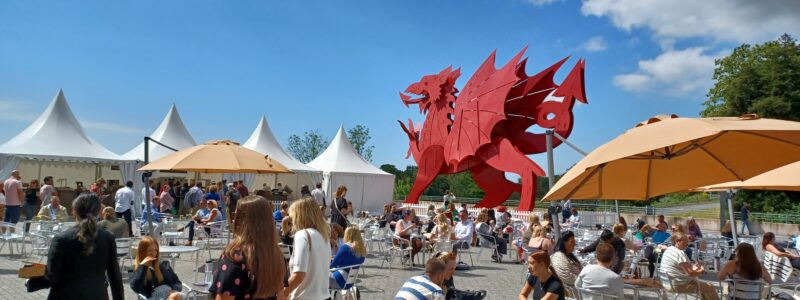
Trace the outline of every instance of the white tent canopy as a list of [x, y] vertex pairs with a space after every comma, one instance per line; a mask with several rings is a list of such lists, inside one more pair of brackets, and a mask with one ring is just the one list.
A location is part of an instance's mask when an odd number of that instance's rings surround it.
[[[21, 161], [28, 160], [57, 162], [100, 165], [101, 164], [122, 164], [122, 169], [126, 170], [126, 164], [131, 164], [131, 171], [133, 168], [131, 159], [115, 154], [89, 137], [80, 123], [75, 117], [69, 106], [62, 90], [60, 90], [44, 112], [30, 125], [16, 136], [0, 146], [0, 178], [7, 178], [11, 171], [17, 168]], [[133, 173], [126, 174], [122, 173], [123, 180], [132, 180]], [[94, 181], [94, 177], [87, 181]], [[34, 176], [24, 175], [29, 178]]]
[[348, 189], [346, 198], [354, 204], [356, 210], [375, 212], [382, 212], [382, 206], [392, 201], [394, 186], [394, 175], [385, 172], [363, 159], [353, 147], [347, 137], [343, 127], [340, 127], [338, 133], [325, 151], [307, 165], [323, 171], [324, 175], [323, 184], [329, 199], [333, 199], [337, 186], [344, 185]]
[[322, 181], [322, 171], [310, 167], [297, 160], [286, 152], [275, 137], [267, 121], [266, 117], [262, 116], [257, 126], [249, 138], [242, 146], [262, 153], [276, 160], [296, 173], [293, 174], [267, 174], [256, 177], [255, 174], [226, 174], [225, 177], [230, 180], [239, 179], [243, 179], [247, 186], [253, 187], [254, 181], [259, 181], [268, 185], [274, 188], [279, 181], [293, 189], [296, 195], [299, 195], [301, 185], [309, 185], [313, 190], [313, 184]]
[[[173, 104], [160, 124], [149, 136], [152, 139], [172, 148], [179, 150], [191, 147], [198, 145], [197, 144], [186, 128], [174, 104]], [[174, 152], [155, 143], [149, 143], [149, 160], [154, 161]], [[135, 160], [144, 161], [144, 142], [143, 142], [124, 154], [124, 156]]]

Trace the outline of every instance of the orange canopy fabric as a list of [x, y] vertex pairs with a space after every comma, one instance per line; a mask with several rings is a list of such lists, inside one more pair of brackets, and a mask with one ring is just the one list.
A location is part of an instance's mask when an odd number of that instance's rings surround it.
[[736, 181], [713, 185], [700, 188], [699, 190], [715, 190], [738, 189], [761, 190], [799, 191], [800, 191], [800, 162], [796, 162], [772, 170], [743, 181]]
[[213, 141], [205, 144], [196, 146], [181, 150], [161, 158], [139, 169], [139, 171], [152, 171], [163, 170], [184, 171], [206, 173], [293, 173], [279, 162], [268, 157], [258, 152], [241, 146], [237, 143], [229, 141]]
[[752, 115], [738, 118], [679, 118], [674, 116], [648, 120], [596, 149], [570, 169], [553, 187], [544, 198], [545, 201], [565, 199], [601, 199], [642, 200], [668, 193], [695, 189], [699, 187], [733, 181], [742, 181], [772, 169], [800, 160], [800, 122], [758, 118]]

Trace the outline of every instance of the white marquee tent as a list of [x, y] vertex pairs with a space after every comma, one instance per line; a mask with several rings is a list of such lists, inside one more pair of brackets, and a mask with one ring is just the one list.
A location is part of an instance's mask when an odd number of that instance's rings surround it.
[[343, 128], [340, 127], [338, 133], [325, 151], [307, 165], [323, 171], [324, 178], [323, 185], [329, 198], [332, 199], [337, 187], [341, 185], [346, 186], [348, 190], [346, 198], [353, 203], [357, 211], [382, 212], [383, 205], [392, 201], [395, 176], [385, 172], [363, 159], [353, 147], [349, 141]]
[[[152, 139], [177, 150], [180, 150], [191, 147], [196, 146], [197, 144], [185, 126], [178, 112], [175, 104], [173, 104], [160, 124], [149, 136]], [[149, 144], [149, 161], [154, 161], [175, 152], [152, 141]], [[138, 161], [137, 168], [143, 166], [144, 156], [144, 140], [122, 156]], [[137, 172], [138, 177], [134, 182], [134, 190], [137, 194], [136, 203], [141, 204], [140, 192], [144, 186], [142, 181], [140, 180], [141, 172]], [[183, 177], [188, 179], [186, 174], [170, 174], [169, 177]], [[135, 205], [137, 216], [140, 212], [138, 208], [142, 205]]]
[[[24, 181], [37, 177], [41, 181], [44, 176], [53, 176], [56, 186], [66, 186], [71, 185], [76, 181], [81, 181], [87, 184], [92, 182], [101, 175], [101, 166], [116, 165], [120, 166], [122, 180], [132, 180], [135, 175], [135, 162], [128, 158], [115, 154], [89, 137], [80, 123], [75, 117], [70, 108], [62, 90], [60, 90], [44, 112], [30, 125], [16, 136], [0, 146], [0, 178], [7, 178], [13, 169], [19, 169]], [[42, 167], [46, 168], [43, 174]]]
[[312, 190], [314, 187], [314, 183], [322, 181], [322, 171], [310, 167], [297, 160], [286, 152], [281, 146], [275, 137], [270, 128], [266, 118], [262, 116], [261, 120], [249, 138], [242, 146], [262, 153], [276, 160], [294, 172], [293, 174], [226, 174], [225, 177], [230, 180], [237, 179], [243, 179], [248, 187], [260, 188], [262, 184], [266, 184], [273, 189], [279, 182], [290, 187], [294, 191], [293, 196], [299, 196], [300, 189], [302, 185], [308, 185]]

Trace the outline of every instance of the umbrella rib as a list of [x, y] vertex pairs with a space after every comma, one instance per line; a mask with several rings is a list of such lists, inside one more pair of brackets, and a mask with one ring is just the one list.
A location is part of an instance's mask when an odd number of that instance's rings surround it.
[[582, 186], [592, 177], [599, 171], [604, 168], [606, 164], [604, 163], [595, 167], [595, 169], [588, 175], [583, 179], [582, 179], [580, 183], [567, 194], [564, 198], [565, 199], [570, 199], [578, 189], [578, 188]]
[[742, 177], [740, 176], [726, 164], [722, 161], [716, 156], [702, 146], [698, 144], [695, 143], [697, 148], [698, 148], [714, 159], [716, 161], [732, 174], [740, 181], [743, 181]]

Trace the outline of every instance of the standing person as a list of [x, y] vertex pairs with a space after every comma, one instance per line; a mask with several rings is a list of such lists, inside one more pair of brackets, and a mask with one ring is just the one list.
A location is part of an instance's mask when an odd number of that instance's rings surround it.
[[[291, 275], [288, 281], [288, 285], [285, 290], [290, 299], [301, 300], [316, 300], [329, 298], [329, 264], [332, 253], [328, 241], [330, 227], [326, 223], [317, 203], [312, 199], [303, 199], [292, 204], [289, 211], [295, 233], [294, 238], [293, 252], [288, 265]], [[283, 257], [279, 255], [275, 257]]]
[[43, 178], [44, 185], [40, 188], [39, 195], [41, 201], [41, 205], [46, 205], [50, 203], [50, 199], [53, 195], [57, 195], [57, 191], [53, 185], [53, 176], [47, 176]]
[[118, 218], [124, 218], [125, 222], [127, 223], [128, 227], [129, 236], [133, 236], [132, 227], [132, 216], [131, 209], [134, 202], [135, 195], [133, 189], [133, 181], [127, 181], [125, 186], [117, 190], [115, 197], [115, 213]]
[[308, 185], [303, 185], [301, 188], [301, 198], [310, 197], [312, 197], [312, 195]]
[[692, 292], [699, 290], [704, 300], [718, 300], [719, 298], [715, 288], [707, 283], [701, 282], [696, 278], [703, 274], [705, 270], [701, 264], [691, 264], [689, 259], [684, 250], [689, 247], [689, 239], [684, 233], [676, 232], [673, 236], [673, 240], [674, 246], [669, 246], [662, 256], [659, 272], [665, 273], [672, 278], [672, 285], [667, 289], [674, 292]]
[[542, 291], [545, 294], [540, 298], [536, 298], [543, 300], [565, 300], [565, 293], [563, 284], [557, 275], [551, 264], [550, 258], [546, 252], [536, 252], [528, 257], [528, 270], [529, 276], [518, 296], [518, 300], [527, 300], [537, 283], [541, 283]]
[[95, 218], [100, 212], [101, 203], [99, 198], [93, 193], [84, 193], [77, 197], [73, 202], [72, 210], [78, 224], [56, 235], [53, 239], [49, 248], [45, 278], [51, 285], [48, 299], [108, 299], [106, 281], [111, 289], [112, 300], [124, 299], [124, 293], [117, 255], [115, 237], [110, 233], [96, 228]]
[[[148, 201], [152, 202], [154, 198], [158, 197], [154, 188], [155, 184], [153, 180], [149, 180], [148, 184], [142, 188], [141, 192], [142, 206], [142, 211], [145, 211], [146, 204], [147, 203], [143, 201]], [[149, 199], [146, 195], [146, 191], [147, 193], [149, 189]], [[158, 210], [158, 208], [155, 209]]]
[[323, 210], [325, 218], [326, 217], [330, 216], [330, 210], [327, 206], [326, 200], [326, 196], [325, 191], [322, 190], [322, 184], [321, 182], [317, 182], [315, 186], [315, 189], [311, 191], [311, 194], [313, 198], [314, 198], [318, 205]]
[[213, 283], [209, 289], [212, 299], [220, 300], [261, 299], [282, 299], [285, 295], [282, 290], [286, 271], [284, 258], [278, 244], [278, 240], [274, 220], [268, 215], [273, 209], [271, 202], [260, 196], [250, 196], [240, 199], [237, 211], [233, 218], [236, 225], [232, 229], [234, 237], [230, 243], [225, 248], [214, 272]]
[[[15, 224], [20, 220], [22, 202], [24, 198], [24, 192], [19, 171], [17, 170], [13, 170], [10, 177], [4, 182], [4, 189], [6, 200], [5, 212], [3, 221], [9, 223]], [[15, 229], [11, 228], [12, 233]]]
[[245, 197], [249, 196], [249, 192], [247, 187], [245, 185], [243, 180], [238, 180], [237, 190], [239, 191], [240, 197], [244, 198]]
[[232, 220], [236, 210], [238, 202], [241, 197], [238, 190], [235, 187], [234, 183], [228, 183], [228, 188], [225, 197], [228, 208], [229, 219]]
[[159, 259], [159, 246], [156, 240], [150, 236], [143, 236], [138, 245], [134, 265], [135, 272], [130, 280], [130, 285], [133, 291], [144, 296], [149, 300], [179, 300], [184, 297], [180, 292], [183, 288], [182, 283], [170, 265], [168, 261]]
[[[575, 287], [579, 289], [601, 294], [606, 295], [612, 295], [619, 299], [624, 299], [624, 282], [621, 276], [610, 269], [615, 257], [615, 250], [610, 244], [602, 243], [597, 246], [596, 254], [597, 264], [591, 264], [586, 266], [577, 277], [575, 283]], [[587, 295], [580, 298], [587, 300], [599, 299], [603, 299], [606, 297]]]
[[749, 235], [753, 234], [750, 222], [749, 223], [750, 211], [750, 206], [748, 202], [743, 202], [742, 208], [741, 208], [740, 212], [742, 223], [741, 231], [740, 235], [744, 235], [745, 226], [747, 230]]
[[[25, 189], [25, 202], [23, 206], [23, 210], [25, 211], [26, 219], [28, 221], [32, 221], [38, 212], [40, 200], [39, 197], [39, 193], [38, 180], [33, 179], [30, 183], [27, 189]], [[30, 224], [29, 222], [25, 224], [25, 232], [29, 232]]]
[[442, 287], [447, 274], [447, 264], [442, 259], [434, 257], [428, 260], [425, 265], [425, 274], [408, 279], [402, 286], [393, 299], [397, 300], [445, 300], [445, 295]]
[[347, 192], [347, 188], [343, 185], [342, 185], [337, 188], [335, 196], [335, 200], [331, 215], [331, 223], [339, 224], [342, 228], [346, 228], [348, 225], [348, 223], [345, 215], [349, 209], [347, 201], [345, 197]]
[[446, 208], [448, 207], [450, 203], [454, 203], [456, 200], [456, 196], [449, 190], [445, 190], [445, 194], [443, 196], [443, 207]]
[[163, 213], [172, 213], [174, 206], [175, 202], [175, 198], [173, 198], [171, 192], [170, 194], [171, 189], [168, 184], [164, 184], [161, 189], [159, 196], [161, 200], [161, 205], [159, 209]]
[[102, 220], [97, 223], [98, 229], [105, 230], [113, 234], [117, 238], [125, 238], [129, 237], [128, 226], [124, 220], [117, 218], [115, 212], [114, 208], [110, 207], [105, 207], [102, 212]]

